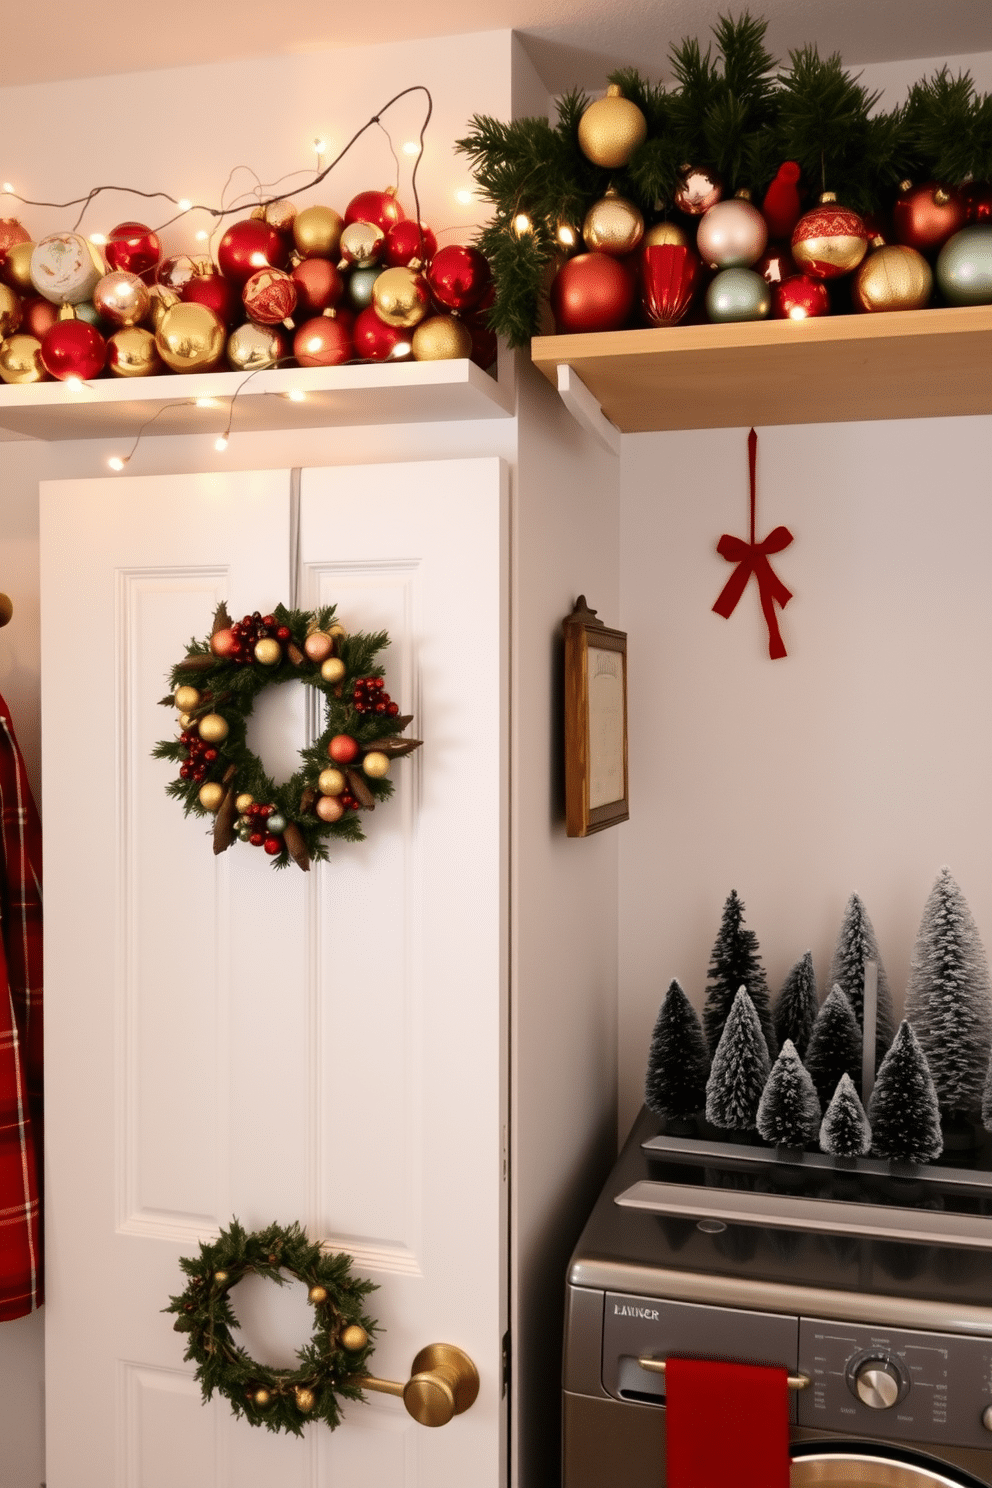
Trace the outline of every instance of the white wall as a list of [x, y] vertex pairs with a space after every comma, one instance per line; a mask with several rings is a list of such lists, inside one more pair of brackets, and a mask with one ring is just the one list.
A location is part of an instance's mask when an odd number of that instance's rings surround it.
[[737, 888], [760, 944], [773, 991], [808, 947], [823, 979], [849, 894], [859, 892], [874, 923], [898, 1005], [923, 904], [939, 868], [948, 863], [971, 904], [987, 947], [992, 947], [992, 618], [987, 558], [992, 544], [992, 417], [760, 429], [758, 451], [758, 535], [784, 522], [796, 540], [773, 564], [794, 595], [781, 620], [788, 658], [771, 662], [754, 582], [728, 621], [711, 610], [732, 568], [714, 550], [721, 533], [747, 534], [748, 494], [745, 430], [639, 436], [624, 441], [621, 556], [623, 624], [630, 631], [631, 813], [621, 854], [620, 1075], [622, 1127], [640, 1105], [650, 1028], [669, 979], [677, 976], [698, 1006], [725, 896]]

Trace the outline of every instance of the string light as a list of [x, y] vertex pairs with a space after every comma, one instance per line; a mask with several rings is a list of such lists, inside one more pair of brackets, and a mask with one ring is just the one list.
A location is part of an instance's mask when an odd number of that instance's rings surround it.
[[226, 433], [219, 436], [215, 442], [215, 449], [219, 452], [224, 452], [228, 446], [229, 440], [228, 436]]
[[107, 462], [109, 468], [117, 472], [122, 471], [127, 463], [129, 457], [123, 457], [115, 455], [110, 457]]
[[512, 227], [515, 234], [518, 238], [533, 232], [533, 224], [529, 216], [525, 213], [521, 212], [516, 215], [513, 220]]
[[4, 182], [2, 188], [4, 192], [10, 194], [14, 194], [14, 188], [11, 182]]
[[462, 204], [470, 204], [473, 199], [473, 193], [471, 189], [463, 188], [456, 190], [455, 199]]
[[403, 153], [409, 156], [419, 155], [421, 147], [416, 141], [406, 141], [402, 147]]
[[89, 241], [97, 246], [103, 246], [107, 244], [107, 239], [105, 235], [99, 232], [94, 232], [89, 235]]
[[301, 389], [290, 389], [284, 396], [290, 401], [301, 402], [306, 400], [306, 395]]
[[206, 241], [209, 237], [209, 233], [204, 229], [199, 229], [195, 235], [197, 241]]
[[190, 199], [182, 198], [176, 203], [181, 213], [185, 213], [190, 211], [193, 205]]
[[575, 229], [565, 222], [559, 224], [556, 234], [557, 239], [564, 247], [574, 247], [577, 241], [577, 235]]

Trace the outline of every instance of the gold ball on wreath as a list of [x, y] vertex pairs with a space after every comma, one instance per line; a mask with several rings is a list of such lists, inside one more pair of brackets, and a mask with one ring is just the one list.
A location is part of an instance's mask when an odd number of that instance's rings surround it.
[[253, 1397], [255, 1405], [260, 1408], [266, 1408], [270, 1402], [271, 1398], [269, 1390], [263, 1387], [255, 1391]]
[[345, 675], [346, 669], [344, 662], [339, 658], [330, 656], [321, 665], [321, 678], [328, 683], [336, 683], [341, 681]]
[[208, 713], [199, 721], [199, 732], [200, 738], [209, 743], [214, 744], [222, 742], [226, 739], [230, 731], [229, 724], [223, 716], [217, 713]]
[[335, 622], [329, 629], [328, 633], [333, 639], [342, 638], [347, 636], [347, 629], [339, 622]]
[[181, 684], [176, 687], [174, 695], [175, 705], [181, 712], [187, 713], [196, 707], [200, 700], [200, 694], [198, 690], [190, 685]]
[[191, 715], [187, 713], [180, 713], [178, 719], [181, 729], [187, 729], [190, 725], [191, 721]]
[[389, 757], [381, 751], [370, 751], [365, 756], [363, 762], [364, 773], [371, 778], [383, 778], [388, 774], [389, 766]]
[[315, 1402], [315, 1397], [314, 1392], [307, 1388], [303, 1387], [297, 1387], [295, 1391], [295, 1398], [298, 1409], [302, 1412], [308, 1412], [313, 1409]]
[[309, 1288], [308, 1296], [311, 1303], [317, 1305], [324, 1303], [327, 1299], [328, 1294], [326, 1288], [320, 1284], [315, 1284]]
[[214, 1280], [217, 1285], [225, 1285], [229, 1278], [228, 1272], [224, 1270], [219, 1270], [214, 1273]]
[[249, 806], [254, 805], [254, 796], [247, 792], [243, 792], [236, 797], [235, 805], [239, 814], [244, 814]]
[[225, 788], [218, 782], [208, 782], [201, 786], [198, 797], [200, 803], [208, 812], [217, 812], [224, 798]]
[[647, 136], [647, 120], [637, 105], [624, 97], [618, 84], [610, 84], [606, 96], [589, 105], [581, 117], [578, 128], [578, 141], [583, 154], [595, 164], [608, 169], [617, 169], [626, 165], [634, 151]]
[[358, 1352], [366, 1346], [369, 1340], [367, 1332], [361, 1325], [351, 1324], [344, 1328], [340, 1336], [340, 1340], [342, 1347], [351, 1352]]
[[345, 776], [342, 771], [332, 768], [328, 768], [321, 771], [317, 782], [318, 788], [324, 796], [336, 796], [342, 793], [346, 784]]
[[267, 666], [276, 665], [282, 657], [282, 649], [278, 641], [271, 637], [264, 637], [256, 643], [254, 650], [255, 659], [262, 665]]

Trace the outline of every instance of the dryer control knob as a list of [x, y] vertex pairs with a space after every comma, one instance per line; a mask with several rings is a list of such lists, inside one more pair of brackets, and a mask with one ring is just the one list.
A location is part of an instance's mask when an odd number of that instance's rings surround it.
[[884, 1360], [868, 1360], [858, 1368], [855, 1377], [855, 1386], [857, 1394], [862, 1403], [872, 1409], [881, 1410], [889, 1409], [897, 1403], [900, 1395], [902, 1382], [895, 1366]]

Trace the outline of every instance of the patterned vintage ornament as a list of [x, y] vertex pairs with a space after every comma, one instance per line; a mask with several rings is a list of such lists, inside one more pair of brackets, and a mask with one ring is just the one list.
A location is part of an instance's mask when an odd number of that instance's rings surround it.
[[622, 89], [616, 84], [611, 84], [605, 96], [589, 105], [582, 114], [578, 128], [578, 140], [580, 148], [588, 160], [606, 169], [619, 169], [627, 165], [632, 154], [647, 136], [647, 122], [643, 113], [637, 105], [623, 96]]
[[838, 277], [854, 271], [867, 253], [868, 234], [863, 220], [855, 213], [838, 205], [834, 192], [823, 192], [818, 205], [800, 219], [792, 235], [791, 246], [793, 257], [800, 271], [824, 279]]
[[73, 304], [90, 299], [95, 286], [105, 272], [103, 265], [96, 260], [94, 247], [78, 234], [69, 232], [52, 234], [41, 240], [34, 247], [30, 261], [31, 282], [40, 295], [56, 304]]
[[880, 244], [862, 262], [855, 274], [851, 291], [853, 304], [857, 310], [870, 313], [924, 308], [929, 303], [933, 287], [933, 274], [927, 260], [914, 248], [901, 244]]
[[295, 283], [290, 275], [280, 269], [266, 268], [252, 275], [245, 284], [241, 294], [244, 307], [250, 319], [267, 326], [274, 326], [291, 317], [296, 309], [298, 295]]
[[587, 250], [603, 252], [619, 258], [636, 251], [644, 234], [644, 218], [635, 204], [622, 197], [611, 187], [603, 198], [594, 203], [587, 213], [582, 226], [582, 239]]
[[992, 303], [992, 223], [977, 223], [964, 227], [944, 244], [937, 259], [936, 268], [937, 281], [944, 296], [951, 305], [983, 305]]

